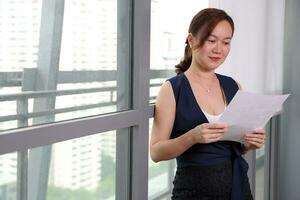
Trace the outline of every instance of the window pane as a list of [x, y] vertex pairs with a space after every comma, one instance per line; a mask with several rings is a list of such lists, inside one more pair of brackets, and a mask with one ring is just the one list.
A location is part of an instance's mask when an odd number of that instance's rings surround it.
[[150, 91], [150, 102], [154, 101], [159, 89], [159, 87], [166, 79], [175, 75], [175, 70], [174, 66], [179, 63], [184, 54], [185, 42], [188, 32], [189, 25], [194, 15], [202, 9], [208, 6], [208, 0], [203, 1], [195, 0], [183, 0], [179, 1], [165, 0], [151, 0], [151, 43], [150, 66], [151, 70]]
[[[267, 165], [267, 158], [266, 154], [269, 153], [270, 149], [268, 144], [270, 140], [271, 132], [272, 131], [271, 128], [270, 123], [268, 123], [265, 128], [266, 132], [267, 132], [265, 145], [260, 149], [256, 150], [256, 157], [255, 176], [255, 199], [258, 200], [264, 200], [266, 195], [265, 193], [267, 192], [267, 188], [265, 188], [265, 179], [266, 175], [270, 176], [270, 171], [268, 170], [266, 170]], [[265, 174], [268, 173], [269, 173], [269, 174]]]
[[[151, 47], [150, 62], [151, 75], [150, 82], [150, 103], [154, 102], [161, 85], [166, 79], [175, 75], [175, 70], [174, 66], [178, 63], [183, 56], [185, 46], [185, 42], [188, 32], [189, 23], [194, 15], [203, 8], [208, 7], [208, 1], [187, 0], [183, 1], [161, 0], [151, 0], [151, 40], [150, 49]], [[149, 184], [148, 182], [149, 199], [168, 199], [171, 193], [175, 164], [174, 160], [155, 163], [149, 158]], [[152, 120], [151, 118], [149, 127], [151, 131], [153, 118]], [[170, 9], [170, 5], [172, 5], [172, 9]]]
[[[116, 179], [116, 131], [110, 131], [103, 133], [84, 137], [54, 144], [51, 149], [50, 170], [47, 179], [48, 177], [47, 200], [68, 199], [78, 200], [87, 199], [91, 200], [106, 199], [115, 199]], [[33, 166], [39, 165], [39, 162], [48, 162], [42, 158], [39, 160], [31, 160], [35, 163], [29, 163]], [[33, 149], [33, 151], [41, 151], [41, 149]], [[34, 180], [34, 178], [29, 175], [29, 179]]]
[[264, 164], [265, 160], [265, 156], [264, 152], [265, 152], [264, 146], [262, 149], [256, 150], [256, 176], [255, 181], [256, 179], [255, 188], [255, 199], [258, 200], [264, 200], [264, 183], [265, 169]]
[[[70, 119], [130, 109], [129, 92], [131, 78], [129, 68], [130, 64], [127, 58], [130, 51], [128, 43], [117, 44], [120, 37], [129, 41], [129, 21], [130, 17], [129, 6], [117, 6], [117, 0], [88, 1], [82, 0], [66, 0], [64, 5], [61, 1], [41, 0], [20, 1], [0, 1], [0, 96], [0, 106], [2, 110], [0, 117], [0, 131], [15, 128]], [[122, 16], [122, 26], [118, 26], [118, 15]], [[61, 13], [64, 9], [63, 17], [60, 18]], [[121, 3], [126, 5], [127, 0]]]
[[17, 179], [17, 153], [9, 153], [11, 154], [0, 155], [0, 199], [3, 200], [15, 200], [17, 196], [16, 197]]
[[[156, 163], [154, 163], [151, 159], [149, 154], [149, 167], [148, 180], [149, 178], [148, 187], [148, 193], [149, 199], [157, 199], [157, 197], [164, 198], [168, 197], [170, 194], [172, 186], [171, 184], [172, 182], [174, 171], [174, 160], [170, 161], [163, 161]], [[149, 126], [150, 130], [151, 130], [153, 122], [153, 118], [152, 117], [149, 121]]]
[[169, 185], [169, 169], [170, 161], [162, 161], [158, 163], [154, 163], [153, 161], [149, 161], [149, 182], [148, 184], [149, 194], [148, 194], [150, 199], [152, 198], [150, 197], [155, 197], [159, 194], [163, 192], [168, 192], [168, 193], [163, 195], [163, 197], [168, 195], [170, 191], [169, 189], [171, 185]]
[[122, 177], [116, 177], [116, 168], [129, 168], [129, 161], [122, 159], [117, 153], [117, 145], [120, 152], [120, 144], [125, 149], [129, 149], [127, 141], [116, 140], [117, 135], [122, 134], [125, 138], [129, 138], [129, 129], [125, 128], [101, 133], [65, 141], [46, 146], [30, 149], [27, 151], [0, 155], [0, 200], [16, 200], [19, 195], [22, 200], [24, 195], [29, 194], [27, 199], [66, 200], [83, 200], [81, 199], [96, 200], [103, 199], [108, 200], [112, 200], [116, 198], [116, 194], [119, 190], [116, 183], [124, 177], [129, 177], [129, 172], [119, 173]]

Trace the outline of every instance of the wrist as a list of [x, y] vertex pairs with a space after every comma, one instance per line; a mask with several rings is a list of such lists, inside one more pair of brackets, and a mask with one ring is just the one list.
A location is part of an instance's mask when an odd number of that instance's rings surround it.
[[249, 149], [246, 144], [241, 143], [241, 152], [242, 154], [246, 154], [249, 150]]
[[187, 132], [188, 133], [184, 135], [186, 135], [186, 139], [191, 146], [195, 144], [196, 142], [196, 138], [194, 133], [195, 131], [195, 129], [191, 129], [191, 130]]

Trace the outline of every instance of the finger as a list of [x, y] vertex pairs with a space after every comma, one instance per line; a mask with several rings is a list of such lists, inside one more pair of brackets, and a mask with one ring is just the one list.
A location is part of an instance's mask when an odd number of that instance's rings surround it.
[[248, 141], [249, 144], [254, 146], [256, 148], [261, 148], [264, 144], [263, 143], [259, 143], [252, 141]]
[[228, 130], [225, 128], [223, 129], [207, 129], [206, 132], [208, 134], [213, 134], [216, 133], [223, 134]]
[[203, 142], [205, 143], [209, 143], [214, 142], [218, 140], [222, 137], [223, 134], [219, 134], [215, 133], [213, 134], [207, 134], [203, 135]]
[[264, 134], [265, 132], [265, 130], [261, 128], [257, 128], [259, 129], [254, 129], [256, 130], [253, 132], [258, 133]]
[[223, 123], [209, 123], [207, 128], [212, 129], [222, 129], [227, 127], [227, 125]]
[[265, 135], [265, 132], [258, 131], [254, 131], [256, 132], [253, 132], [253, 134], [260, 135]]
[[202, 126], [201, 127], [205, 129], [208, 129], [210, 127], [210, 123], [204, 123], [200, 125]]
[[265, 136], [265, 131], [262, 129], [258, 129], [254, 130], [254, 132], [248, 133], [245, 135], [248, 137], [254, 137], [259, 136], [260, 138], [260, 136], [264, 138]]
[[247, 140], [261, 141], [265, 141], [265, 138], [263, 137], [249, 137], [245, 136], [244, 139]]
[[219, 141], [221, 137], [217, 137], [219, 138], [212, 138], [207, 140], [207, 143], [210, 143]]
[[214, 133], [216, 134], [211, 134], [210, 137], [210, 139], [217, 139], [222, 137], [223, 135], [224, 134], [220, 134]]
[[265, 138], [265, 134], [257, 133], [248, 133], [250, 134], [246, 134], [245, 137], [250, 138], [260, 138], [264, 139]]
[[246, 138], [244, 139], [248, 142], [254, 142], [260, 144], [264, 144], [264, 140], [259, 138]]
[[256, 136], [245, 136], [244, 138], [247, 140], [262, 141], [264, 141], [264, 137], [258, 136], [254, 137]]
[[203, 138], [207, 140], [208, 139], [213, 139], [218, 138], [223, 136], [223, 133], [206, 133], [208, 134], [204, 134], [203, 137]]

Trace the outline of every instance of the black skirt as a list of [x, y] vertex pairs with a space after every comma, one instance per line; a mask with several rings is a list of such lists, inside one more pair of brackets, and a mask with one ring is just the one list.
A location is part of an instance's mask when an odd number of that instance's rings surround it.
[[[172, 200], [231, 200], [232, 180], [232, 162], [229, 160], [222, 163], [210, 166], [197, 166], [185, 167], [177, 168], [175, 178], [173, 182], [174, 186], [172, 193]], [[253, 200], [251, 193], [249, 182], [247, 177], [247, 190], [245, 193], [245, 200]]]

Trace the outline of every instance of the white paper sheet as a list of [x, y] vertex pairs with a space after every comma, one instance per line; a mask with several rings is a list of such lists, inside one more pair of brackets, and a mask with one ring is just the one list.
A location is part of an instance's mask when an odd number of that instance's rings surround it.
[[228, 106], [223, 114], [218, 121], [218, 122], [227, 124], [228, 130], [220, 140], [228, 140], [242, 142], [245, 134], [253, 132], [256, 128], [264, 128], [264, 127], [270, 118], [281, 110], [283, 102], [287, 99], [289, 95], [272, 95], [256, 94], [242, 91], [238, 91]]

